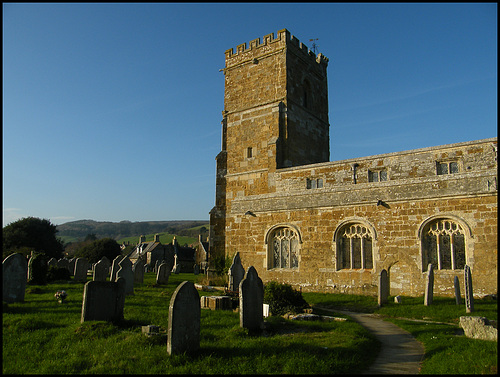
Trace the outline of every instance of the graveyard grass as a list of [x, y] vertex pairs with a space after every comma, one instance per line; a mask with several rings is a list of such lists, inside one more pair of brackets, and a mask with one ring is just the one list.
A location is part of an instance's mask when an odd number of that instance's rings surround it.
[[[269, 319], [267, 331], [258, 337], [239, 327], [239, 314], [231, 311], [213, 311], [202, 308], [200, 350], [194, 354], [168, 355], [166, 345], [169, 301], [177, 286], [184, 280], [194, 281], [197, 277], [192, 274], [171, 274], [168, 285], [156, 286], [154, 273], [146, 273], [143, 284], [135, 285], [133, 296], [125, 296], [124, 321], [116, 324], [100, 321], [80, 323], [84, 283], [66, 282], [51, 283], [45, 286], [27, 286], [24, 303], [13, 303], [3, 307], [3, 374], [85, 374], [90, 373], [119, 374], [246, 374], [250, 373], [265, 374], [273, 373], [278, 374], [314, 373], [323, 374], [356, 373], [369, 366], [376, 354], [379, 344], [370, 333], [353, 321], [341, 322], [298, 322], [276, 317]], [[142, 334], [140, 326], [157, 325], [163, 331], [159, 336], [148, 337]], [[59, 304], [54, 296], [57, 290], [65, 290], [68, 296], [64, 304]], [[200, 295], [214, 295], [214, 293], [199, 291]]]
[[[170, 297], [182, 281], [200, 279], [192, 274], [171, 274], [168, 285], [155, 287], [155, 274], [146, 273], [144, 283], [134, 286], [135, 295], [126, 297], [123, 322], [116, 324], [99, 321], [80, 323], [83, 289], [83, 283], [66, 282], [52, 283], [45, 286], [27, 286], [25, 302], [9, 304], [3, 311], [3, 374], [53, 373], [58, 374], [116, 373], [139, 374], [196, 374], [271, 374], [337, 374], [358, 373], [370, 365], [376, 356], [380, 344], [371, 335], [354, 321], [336, 322], [290, 321], [279, 317], [267, 318], [267, 331], [262, 336], [253, 336], [239, 326], [239, 314], [231, 311], [214, 311], [202, 309], [200, 350], [194, 355], [167, 355], [166, 332], [154, 337], [147, 337], [141, 333], [141, 325], [158, 325], [164, 332], [167, 328]], [[426, 354], [424, 358], [421, 374], [497, 374], [497, 343], [467, 338], [461, 333], [458, 323], [459, 316], [466, 315], [464, 305], [456, 306], [454, 298], [435, 297], [432, 306], [423, 306], [423, 298], [403, 297], [403, 304], [394, 304], [392, 296], [383, 308], [377, 308], [377, 297], [339, 294], [302, 293], [317, 314], [332, 315], [328, 310], [343, 309], [375, 313], [412, 333], [425, 346]], [[476, 300], [474, 314], [497, 320], [497, 301]], [[63, 289], [69, 294], [65, 304], [58, 304], [53, 293]], [[213, 295], [218, 293], [198, 291], [200, 295]]]

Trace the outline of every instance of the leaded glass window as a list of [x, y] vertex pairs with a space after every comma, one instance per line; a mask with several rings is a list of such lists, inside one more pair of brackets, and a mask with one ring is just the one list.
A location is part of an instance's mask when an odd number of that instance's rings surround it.
[[274, 230], [271, 236], [272, 254], [272, 268], [298, 268], [299, 252], [299, 238], [297, 234], [293, 229], [284, 227]]
[[368, 228], [360, 224], [349, 224], [339, 231], [340, 236], [337, 242], [337, 247], [338, 263], [339, 269], [373, 269], [372, 240], [372, 236]]
[[437, 269], [442, 270], [449, 269], [453, 270], [458, 269], [463, 269], [465, 265], [465, 238], [463, 228], [457, 223], [450, 219], [439, 219], [428, 224], [424, 229], [422, 242], [423, 262], [423, 270], [426, 271], [428, 264], [432, 264]]

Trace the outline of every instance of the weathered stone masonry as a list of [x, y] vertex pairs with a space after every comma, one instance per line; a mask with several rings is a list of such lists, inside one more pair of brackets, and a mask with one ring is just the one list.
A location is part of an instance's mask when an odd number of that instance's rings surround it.
[[383, 268], [389, 273], [391, 295], [423, 295], [428, 262], [434, 264], [435, 295], [454, 295], [453, 279], [457, 275], [463, 285], [463, 266], [468, 263], [474, 276], [474, 295], [497, 293], [497, 138], [333, 162], [329, 162], [329, 132], [326, 75], [328, 59], [321, 55], [316, 56], [285, 30], [280, 30], [276, 39], [272, 35], [251, 42], [248, 49], [245, 44], [237, 46], [237, 52], [226, 50], [226, 67], [224, 71], [226, 83], [222, 128], [223, 135], [222, 150], [217, 157], [216, 204], [211, 213], [210, 255], [232, 255], [239, 251], [243, 267], [254, 266], [263, 281], [275, 280], [289, 283], [304, 290], [376, 294], [378, 275]]

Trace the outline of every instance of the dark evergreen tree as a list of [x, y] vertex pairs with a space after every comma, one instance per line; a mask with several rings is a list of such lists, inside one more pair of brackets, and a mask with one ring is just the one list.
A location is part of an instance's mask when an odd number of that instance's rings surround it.
[[90, 264], [98, 262], [101, 258], [105, 256], [111, 261], [119, 255], [121, 255], [121, 250], [120, 246], [114, 239], [108, 238], [104, 238], [102, 239], [96, 240], [86, 245], [75, 253], [75, 257], [85, 257]]

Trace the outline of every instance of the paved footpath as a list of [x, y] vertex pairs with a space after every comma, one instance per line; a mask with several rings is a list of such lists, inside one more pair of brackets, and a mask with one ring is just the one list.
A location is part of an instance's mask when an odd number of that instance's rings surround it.
[[382, 344], [379, 354], [375, 361], [371, 366], [364, 374], [417, 374], [419, 373], [425, 350], [422, 344], [413, 337], [410, 333], [391, 323], [383, 320], [371, 314], [337, 310], [332, 310], [349, 316], [375, 335]]

